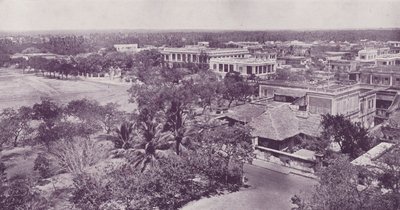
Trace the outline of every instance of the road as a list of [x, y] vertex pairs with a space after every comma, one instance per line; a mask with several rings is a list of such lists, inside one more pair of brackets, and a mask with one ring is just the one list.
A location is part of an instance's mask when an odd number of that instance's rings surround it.
[[204, 198], [190, 203], [183, 207], [182, 210], [198, 210], [202, 209], [207, 210], [283, 210], [288, 210], [292, 207], [290, 199], [293, 195], [301, 191], [309, 192], [316, 183], [315, 180], [292, 174], [284, 174], [259, 167], [251, 165], [246, 165], [245, 168], [246, 175], [249, 180], [250, 188], [241, 189], [240, 191], [210, 198]]

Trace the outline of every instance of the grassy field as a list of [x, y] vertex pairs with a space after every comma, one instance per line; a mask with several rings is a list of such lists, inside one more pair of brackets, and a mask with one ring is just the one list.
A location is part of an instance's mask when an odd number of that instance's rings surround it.
[[28, 106], [40, 101], [40, 97], [50, 97], [60, 103], [65, 103], [74, 99], [87, 98], [96, 100], [103, 104], [110, 102], [115, 102], [121, 105], [121, 108], [126, 111], [131, 111], [136, 107], [132, 104], [128, 103], [129, 96], [127, 91], [131, 85], [114, 82], [112, 83], [105, 80], [63, 80], [47, 78], [30, 74], [23, 74], [21, 70], [17, 69], [4, 68], [0, 68], [0, 109], [11, 107]]

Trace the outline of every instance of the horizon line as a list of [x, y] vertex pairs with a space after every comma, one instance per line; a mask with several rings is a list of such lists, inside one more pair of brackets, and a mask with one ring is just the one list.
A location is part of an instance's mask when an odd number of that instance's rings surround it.
[[45, 29], [23, 30], [0, 30], [0, 33], [18, 33], [41, 32], [69, 32], [73, 31], [77, 32], [102, 31], [156, 31], [165, 32], [172, 31], [177, 32], [181, 31], [188, 32], [197, 32], [201, 31], [206, 32], [232, 31], [250, 32], [283, 31], [338, 31], [355, 30], [359, 31], [366, 30], [400, 30], [400, 27], [373, 27], [369, 28], [364, 28], [297, 28], [291, 29], [287, 28], [263, 29], [209, 29], [195, 28], [179, 29], [175, 28], [167, 29], [142, 28], [132, 29], [124, 28], [116, 29], [118, 28], [112, 29]]

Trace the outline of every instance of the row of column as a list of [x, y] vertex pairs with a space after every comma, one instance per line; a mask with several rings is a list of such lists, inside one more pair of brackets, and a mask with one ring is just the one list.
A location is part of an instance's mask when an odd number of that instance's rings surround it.
[[274, 72], [274, 66], [272, 63], [271, 65], [255, 66], [253, 66], [253, 70], [255, 71], [251, 71], [255, 74], [262, 74]]
[[213, 67], [214, 70], [217, 70], [221, 72], [227, 72], [238, 71], [242, 73], [251, 74], [263, 74], [270, 73], [274, 72], [274, 64], [258, 66], [238, 66], [239, 69], [235, 69], [233, 64], [214, 64]]
[[[194, 54], [175, 53], [170, 53], [172, 54], [166, 54], [164, 55], [164, 59], [165, 61], [182, 62], [191, 62], [195, 63], [200, 62], [208, 62], [205, 60], [201, 60], [200, 55]], [[228, 57], [243, 58], [244, 56], [244, 54], [236, 54], [238, 55], [233, 55], [219, 56], [222, 57]], [[218, 59], [218, 56], [217, 57]]]

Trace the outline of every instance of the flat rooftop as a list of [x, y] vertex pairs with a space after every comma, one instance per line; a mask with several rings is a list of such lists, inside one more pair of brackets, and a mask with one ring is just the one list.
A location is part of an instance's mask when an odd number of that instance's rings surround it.
[[264, 80], [266, 81], [262, 81], [258, 84], [263, 85], [280, 87], [284, 88], [297, 89], [303, 89], [307, 91], [308, 92], [316, 92], [332, 94], [336, 94], [341, 93], [346, 91], [363, 89], [367, 90], [369, 88], [364, 85], [353, 83], [355, 84], [339, 83], [335, 82], [337, 81], [326, 81], [320, 84], [315, 85], [304, 82], [296, 82], [281, 80]]
[[237, 52], [246, 53], [250, 52], [246, 49], [240, 48], [209, 48], [202, 46], [184, 46], [186, 47], [178, 48], [164, 48], [163, 52], [180, 52], [199, 53], [204, 52], [212, 54], [215, 53], [222, 53]]
[[400, 58], [400, 53], [396, 54], [386, 54], [378, 56], [376, 59], [380, 59], [391, 58]]
[[233, 63], [240, 64], [275, 64], [276, 62], [275, 60], [269, 59], [262, 59], [253, 57], [245, 58], [234, 58], [231, 57], [227, 58], [212, 58], [212, 61], [219, 62]]

